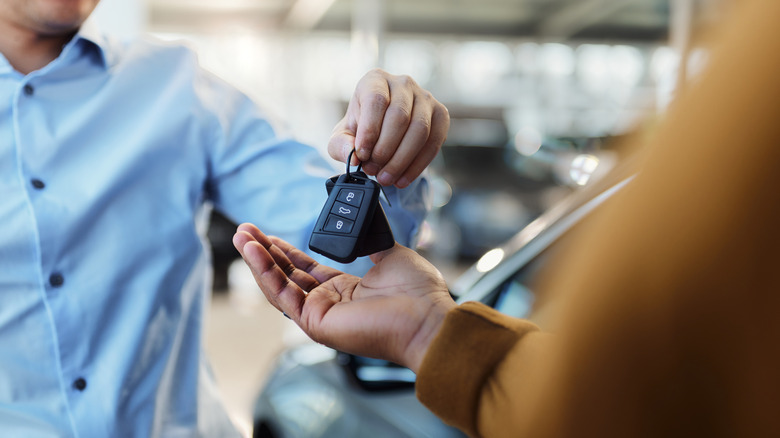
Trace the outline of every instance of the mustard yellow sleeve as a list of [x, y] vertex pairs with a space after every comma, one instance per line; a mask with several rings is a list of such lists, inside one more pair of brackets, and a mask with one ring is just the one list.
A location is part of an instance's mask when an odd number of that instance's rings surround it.
[[729, 21], [721, 26], [705, 72], [690, 85], [657, 128], [636, 178], [597, 213], [575, 237], [576, 245], [555, 264], [557, 276], [545, 289], [553, 296], [570, 297], [551, 319], [557, 331], [552, 340], [526, 321], [511, 319], [477, 304], [465, 304], [450, 312], [424, 360], [418, 378], [418, 398], [435, 412], [473, 436], [572, 437], [780, 436], [780, 316], [780, 75], [780, 0], [744, 0], [729, 12]]
[[[449, 312], [441, 330], [429, 349], [419, 370], [416, 389], [418, 398], [444, 421], [459, 428], [472, 436], [478, 436], [478, 417], [480, 398], [497, 396], [484, 393], [491, 391], [487, 388], [500, 388], [503, 384], [512, 385], [512, 391], [522, 391], [523, 379], [533, 377], [529, 370], [529, 364], [510, 360], [512, 364], [510, 378], [514, 375], [518, 378], [516, 382], [502, 382], [497, 386], [491, 380], [496, 379], [496, 368], [501, 363], [507, 362], [507, 355], [511, 351], [518, 357], [527, 357], [532, 360], [538, 358], [537, 352], [544, 336], [534, 324], [528, 321], [509, 317], [481, 303], [467, 302]], [[502, 400], [501, 412], [510, 412], [517, 406], [509, 400]], [[497, 410], [489, 414], [502, 415]]]

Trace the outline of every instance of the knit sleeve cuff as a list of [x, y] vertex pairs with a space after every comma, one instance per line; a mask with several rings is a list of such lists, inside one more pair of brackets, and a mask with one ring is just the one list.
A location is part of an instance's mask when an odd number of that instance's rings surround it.
[[432, 343], [422, 362], [417, 378], [416, 391], [418, 399], [444, 421], [461, 429], [472, 436], [477, 436], [477, 416], [480, 393], [486, 381], [506, 354], [526, 332], [538, 330], [535, 325], [527, 321], [509, 317], [481, 303], [467, 302], [453, 309], [447, 314], [441, 330]]

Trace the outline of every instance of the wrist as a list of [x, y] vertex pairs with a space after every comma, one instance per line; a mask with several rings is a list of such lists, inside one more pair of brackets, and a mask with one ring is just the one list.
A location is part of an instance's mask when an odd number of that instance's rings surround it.
[[448, 312], [458, 305], [448, 296], [432, 303], [431, 307], [428, 312], [419, 329], [410, 343], [406, 352], [406, 366], [416, 373], [418, 372], [424, 358], [430, 346], [442, 328], [445, 319]]

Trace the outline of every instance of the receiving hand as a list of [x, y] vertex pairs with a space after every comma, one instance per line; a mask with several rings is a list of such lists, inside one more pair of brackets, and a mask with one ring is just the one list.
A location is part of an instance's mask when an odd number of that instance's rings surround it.
[[[448, 110], [427, 91], [423, 89], [410, 77], [392, 75], [380, 69], [373, 69], [359, 81], [344, 118], [336, 125], [328, 146], [329, 155], [338, 161], [346, 162], [349, 152], [355, 148], [357, 158], [363, 165], [363, 170], [370, 175], [376, 175], [379, 183], [383, 185], [394, 185], [403, 189], [423, 172], [439, 151], [446, 137], [449, 126]], [[353, 165], [358, 164], [353, 157]]]
[[430, 263], [413, 251], [398, 244], [388, 250], [370, 256], [375, 264], [362, 279], [320, 264], [283, 240], [266, 236], [252, 224], [241, 224], [232, 241], [250, 268], [257, 283], [270, 303], [290, 317], [313, 340], [344, 352], [390, 360], [417, 371], [430, 343], [438, 332], [445, 315], [455, 304], [441, 275]]

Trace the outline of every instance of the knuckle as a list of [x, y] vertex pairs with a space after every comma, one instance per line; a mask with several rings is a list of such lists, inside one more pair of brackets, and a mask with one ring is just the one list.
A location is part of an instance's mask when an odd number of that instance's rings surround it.
[[372, 153], [371, 157], [371, 161], [380, 165], [383, 165], [389, 161], [393, 154], [389, 150], [382, 148], [376, 148]]
[[406, 105], [394, 105], [389, 107], [386, 113], [386, 116], [391, 122], [399, 124], [408, 124], [411, 119], [411, 109]]
[[444, 117], [449, 121], [450, 116], [448, 108], [443, 104], [437, 101], [436, 110], [437, 111], [439, 111], [442, 115], [442, 117]]
[[424, 89], [420, 89], [422, 90], [418, 93], [417, 98], [423, 101], [428, 102], [438, 103], [438, 102], [430, 91]]
[[362, 128], [362, 132], [364, 140], [373, 143], [378, 139], [380, 130], [379, 126], [373, 125], [367, 125]]
[[384, 93], [376, 92], [370, 96], [368, 104], [372, 107], [384, 109], [389, 105], [390, 101], [390, 96]]
[[415, 131], [419, 131], [426, 134], [430, 133], [432, 125], [431, 119], [426, 117], [417, 117], [411, 121], [410, 128]]
[[416, 81], [410, 76], [408, 75], [402, 75], [398, 77], [398, 79], [401, 84], [406, 87], [416, 87], [417, 85]]
[[445, 136], [450, 126], [450, 115], [448, 110], [445, 105], [440, 104], [435, 108], [433, 117], [436, 119], [436, 129], [442, 131]]
[[327, 145], [328, 151], [332, 154], [335, 152], [340, 152], [341, 140], [336, 134], [335, 134], [330, 137], [330, 138]]

